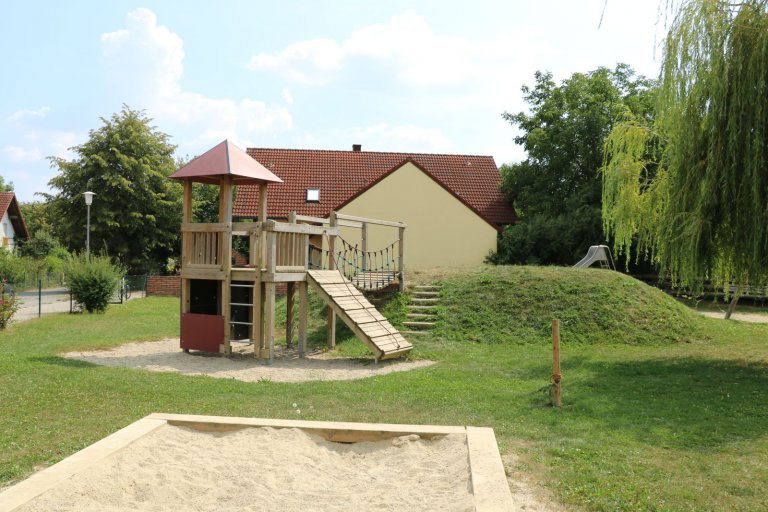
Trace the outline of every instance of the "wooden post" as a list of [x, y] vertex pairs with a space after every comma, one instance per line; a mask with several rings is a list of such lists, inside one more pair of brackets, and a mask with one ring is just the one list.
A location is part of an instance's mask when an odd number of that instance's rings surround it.
[[562, 406], [561, 393], [561, 383], [562, 377], [560, 371], [560, 323], [558, 319], [552, 319], [553, 356], [552, 389], [551, 398], [553, 406], [560, 407]]
[[261, 276], [261, 270], [263, 265], [262, 258], [262, 234], [261, 225], [259, 222], [250, 232], [250, 247], [249, 262], [255, 270], [255, 275], [254, 286], [252, 296], [252, 324], [250, 327], [250, 338], [254, 345], [254, 355], [257, 359], [261, 357], [261, 350], [264, 346], [263, 342], [264, 338], [263, 333], [263, 290]]
[[398, 263], [400, 275], [399, 286], [399, 290], [401, 293], [405, 291], [405, 285], [406, 287], [405, 278], [404, 251], [404, 240], [405, 228], [400, 226], [399, 231], [399, 252]]
[[[327, 346], [330, 348], [335, 348], [336, 338], [336, 316], [335, 312], [329, 304], [327, 307]], [[335, 251], [335, 236], [328, 236], [329, 266], [329, 270], [337, 270], [334, 251]], [[332, 211], [329, 216], [329, 221], [330, 227], [337, 227], [338, 225], [337, 215], [335, 211]]]
[[368, 246], [368, 223], [363, 221], [361, 229], [361, 238], [362, 260], [362, 270], [367, 272], [368, 268], [367, 254]]
[[275, 300], [276, 286], [274, 282], [267, 282], [265, 285], [265, 301], [264, 326], [266, 349], [269, 353], [269, 364], [273, 364], [274, 356], [275, 320]]
[[233, 188], [232, 177], [228, 175], [220, 179], [220, 197], [219, 222], [228, 224], [227, 231], [218, 233], [220, 245], [219, 252], [221, 256], [220, 266], [224, 272], [224, 279], [221, 283], [221, 313], [224, 317], [224, 326], [225, 332], [224, 343], [220, 350], [223, 353], [227, 354], [231, 353], [231, 278], [232, 256], [232, 231], [231, 227], [233, 203]]
[[[259, 222], [263, 224], [267, 219], [267, 183], [259, 183]], [[261, 241], [261, 250], [266, 252], [265, 234], [262, 230]], [[266, 253], [263, 251], [261, 259], [262, 263], [266, 261]], [[258, 271], [262, 270], [260, 266], [257, 270]]]
[[292, 348], [293, 344], [293, 338], [292, 338], [295, 295], [294, 291], [295, 287], [295, 282], [287, 282], [286, 307], [286, 334], [285, 336], [287, 348]]
[[305, 281], [298, 283], [300, 300], [299, 301], [299, 324], [298, 345], [299, 357], [302, 358], [305, 356], [307, 335], [308, 315], [308, 283]]
[[[193, 184], [191, 179], [184, 179], [183, 185], [182, 223], [190, 223], [192, 219], [192, 194]], [[182, 314], [190, 312], [191, 283], [189, 279], [180, 277], [181, 283], [181, 292], [180, 309]], [[180, 269], [184, 268], [185, 261], [188, 261], [191, 256], [190, 252], [190, 242], [191, 234], [182, 232], [182, 239], [180, 261]], [[189, 352], [189, 349], [184, 349], [184, 352]]]

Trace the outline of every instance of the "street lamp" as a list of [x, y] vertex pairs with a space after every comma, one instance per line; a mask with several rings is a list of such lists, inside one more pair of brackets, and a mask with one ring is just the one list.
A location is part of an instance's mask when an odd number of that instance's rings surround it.
[[95, 193], [88, 191], [83, 193], [85, 199], [85, 203], [87, 207], [87, 224], [86, 247], [86, 252], [88, 259], [90, 254], [90, 207], [93, 201], [93, 197]]

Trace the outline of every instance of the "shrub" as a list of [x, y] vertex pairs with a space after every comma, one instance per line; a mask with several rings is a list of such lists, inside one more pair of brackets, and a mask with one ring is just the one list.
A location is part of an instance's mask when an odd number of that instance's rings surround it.
[[5, 329], [12, 318], [19, 308], [19, 303], [17, 298], [6, 291], [6, 283], [2, 282], [0, 285], [0, 330]]
[[124, 270], [119, 266], [113, 264], [107, 256], [93, 256], [89, 258], [85, 255], [81, 254], [75, 256], [66, 264], [65, 273], [70, 290], [75, 300], [83, 306], [88, 313], [105, 311], [110, 299], [117, 289], [119, 283], [124, 274]]

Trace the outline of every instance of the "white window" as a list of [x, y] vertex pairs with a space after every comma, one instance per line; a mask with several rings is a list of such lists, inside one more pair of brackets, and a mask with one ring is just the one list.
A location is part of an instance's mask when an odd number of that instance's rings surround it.
[[315, 188], [308, 188], [306, 194], [306, 202], [320, 203], [320, 190]]

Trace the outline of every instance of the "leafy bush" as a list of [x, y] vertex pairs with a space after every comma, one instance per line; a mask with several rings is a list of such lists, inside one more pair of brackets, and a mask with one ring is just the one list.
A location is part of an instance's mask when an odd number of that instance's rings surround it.
[[89, 258], [85, 255], [81, 254], [74, 257], [66, 264], [65, 271], [67, 281], [71, 292], [75, 300], [83, 306], [88, 313], [97, 312], [104, 312], [110, 299], [117, 289], [119, 283], [125, 272], [123, 268], [113, 264], [108, 256], [93, 256]]
[[1, 279], [7, 282], [15, 282], [18, 280], [23, 278], [25, 269], [21, 261], [18, 257], [6, 250], [0, 249], [0, 279]]
[[2, 282], [0, 285], [0, 330], [5, 329], [14, 315], [18, 310], [20, 306], [17, 298], [6, 291], [6, 283]]

